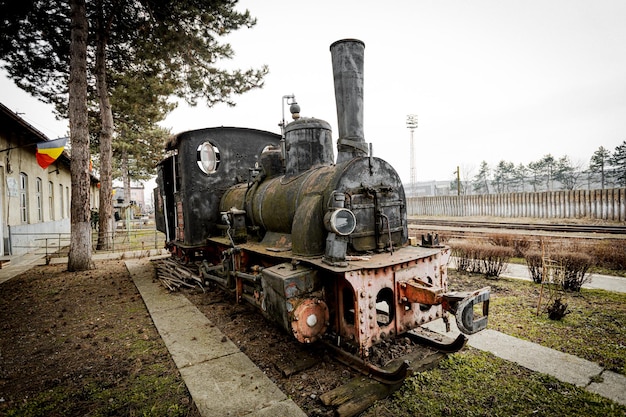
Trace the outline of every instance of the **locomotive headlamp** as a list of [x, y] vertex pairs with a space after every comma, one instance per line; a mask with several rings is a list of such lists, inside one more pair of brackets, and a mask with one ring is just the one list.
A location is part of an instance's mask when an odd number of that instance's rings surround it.
[[346, 236], [351, 234], [356, 229], [356, 216], [349, 210], [344, 208], [340, 208], [327, 212], [324, 218], [324, 223], [328, 231], [329, 231], [341, 236]]
[[219, 165], [220, 160], [219, 155], [219, 150], [211, 143], [207, 141], [198, 146], [197, 153], [197, 161], [198, 165], [203, 172], [207, 174], [211, 174], [216, 172]]

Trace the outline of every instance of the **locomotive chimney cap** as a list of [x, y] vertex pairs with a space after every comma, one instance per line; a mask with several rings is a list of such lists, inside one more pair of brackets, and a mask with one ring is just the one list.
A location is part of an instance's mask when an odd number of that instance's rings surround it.
[[334, 46], [341, 43], [350, 42], [354, 42], [359, 43], [363, 45], [363, 47], [365, 47], [365, 43], [362, 41], [358, 39], [351, 38], [347, 38], [345, 39], [337, 40], [330, 45], [330, 49], [332, 50]]

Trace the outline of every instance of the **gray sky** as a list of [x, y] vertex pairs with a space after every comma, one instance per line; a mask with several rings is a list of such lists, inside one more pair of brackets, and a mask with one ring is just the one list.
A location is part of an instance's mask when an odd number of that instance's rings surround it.
[[[270, 69], [264, 88], [236, 98], [237, 107], [218, 106], [210, 110], [202, 104], [190, 109], [182, 103], [162, 125], [176, 132], [212, 126], [241, 126], [279, 132], [283, 95], [295, 94], [303, 116], [322, 118], [333, 125], [333, 138], [337, 137], [336, 116], [329, 45], [342, 38], [356, 38], [365, 42], [365, 140], [373, 143], [374, 155], [392, 162], [405, 182], [409, 181], [410, 135], [405, 123], [408, 114], [418, 114], [419, 125], [415, 132], [417, 181], [450, 180], [458, 165], [462, 175], [475, 175], [482, 160], [495, 167], [500, 160], [526, 164], [549, 153], [558, 158], [567, 154], [573, 162], [587, 166], [589, 158], [600, 145], [613, 151], [626, 137], [626, 0], [473, 0], [423, 1], [320, 0], [311, 2], [241, 0], [237, 8], [247, 8], [259, 21], [253, 29], [243, 29], [229, 38], [237, 55], [223, 66], [246, 68], [267, 64]], [[64, 135], [67, 123], [53, 124], [48, 108], [27, 100], [1, 76], [2, 102], [50, 137]]]

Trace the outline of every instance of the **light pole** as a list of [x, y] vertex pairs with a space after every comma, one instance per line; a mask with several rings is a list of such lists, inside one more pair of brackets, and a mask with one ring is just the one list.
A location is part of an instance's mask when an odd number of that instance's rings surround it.
[[407, 115], [406, 124], [410, 131], [410, 181], [411, 195], [415, 197], [416, 191], [416, 173], [415, 160], [414, 137], [414, 132], [418, 125], [418, 119], [416, 114]]

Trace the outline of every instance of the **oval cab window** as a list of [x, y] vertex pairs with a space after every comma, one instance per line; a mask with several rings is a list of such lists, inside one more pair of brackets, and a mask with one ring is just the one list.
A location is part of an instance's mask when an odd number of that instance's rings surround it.
[[211, 143], [207, 141], [199, 145], [197, 152], [197, 162], [200, 169], [206, 174], [212, 174], [216, 172], [219, 166], [220, 160], [220, 156], [218, 148]]

